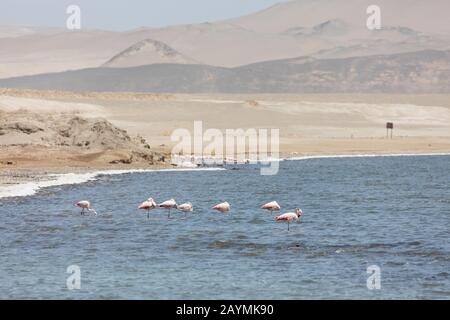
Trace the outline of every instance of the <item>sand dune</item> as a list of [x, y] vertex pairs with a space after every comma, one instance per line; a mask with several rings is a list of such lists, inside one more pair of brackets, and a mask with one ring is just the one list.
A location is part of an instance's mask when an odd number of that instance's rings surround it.
[[[267, 9], [256, 13], [230, 20], [229, 22], [247, 29], [259, 32], [278, 33], [297, 27], [311, 27], [325, 21], [339, 19], [352, 26], [353, 32], [358, 32], [365, 27], [366, 17], [366, 10], [369, 5], [377, 4], [382, 9], [382, 23], [386, 26], [402, 26], [428, 33], [447, 34], [450, 29], [450, 21], [446, 18], [450, 5], [447, 0], [436, 0], [425, 2], [418, 0], [379, 0], [375, 3], [370, 0], [351, 0], [341, 1], [319, 0], [296, 0], [277, 4]], [[283, 17], [283, 19], [273, 19], [273, 17]]]

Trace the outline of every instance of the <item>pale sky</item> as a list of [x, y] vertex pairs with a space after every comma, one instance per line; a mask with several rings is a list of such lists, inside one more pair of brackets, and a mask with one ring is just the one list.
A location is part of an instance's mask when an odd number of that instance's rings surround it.
[[157, 27], [180, 24], [199, 23], [235, 17], [258, 11], [280, 2], [284, 2], [288, 0], [0, 0], [0, 26], [12, 25], [64, 27], [67, 16], [66, 11], [67, 6], [74, 4], [81, 8], [82, 27], [87, 29], [126, 30], [137, 28], [142, 26]]

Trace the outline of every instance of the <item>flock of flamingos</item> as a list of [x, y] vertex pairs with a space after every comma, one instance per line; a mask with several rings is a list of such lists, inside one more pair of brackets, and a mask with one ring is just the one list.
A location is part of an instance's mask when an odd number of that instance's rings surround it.
[[[182, 212], [193, 212], [193, 207], [192, 203], [188, 202], [180, 205], [178, 205], [174, 199], [167, 200], [159, 204], [156, 203], [153, 198], [150, 198], [138, 206], [138, 209], [146, 210], [148, 220], [150, 217], [150, 210], [158, 208], [168, 209], [168, 217], [170, 218], [171, 209], [176, 209]], [[295, 212], [289, 212], [275, 217], [275, 221], [282, 221], [287, 222], [289, 232], [289, 226], [291, 222], [298, 222], [302, 214], [302, 210], [296, 207]], [[97, 213], [91, 206], [90, 202], [86, 200], [82, 200], [74, 204], [78, 207], [82, 209], [81, 215], [85, 215], [85, 211], [92, 212], [97, 216]], [[281, 209], [280, 205], [276, 201], [272, 201], [261, 206], [260, 208], [267, 210], [271, 212], [276, 211], [280, 211]], [[210, 208], [222, 213], [226, 213], [230, 211], [231, 207], [228, 202], [224, 202], [215, 205]]]

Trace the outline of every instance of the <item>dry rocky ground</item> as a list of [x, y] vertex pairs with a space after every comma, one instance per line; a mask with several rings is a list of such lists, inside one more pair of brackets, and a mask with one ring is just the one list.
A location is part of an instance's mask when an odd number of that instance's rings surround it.
[[87, 118], [71, 113], [37, 113], [24, 110], [10, 112], [0, 111], [0, 166], [13, 167], [17, 166], [26, 167], [111, 167], [124, 165], [132, 167], [165, 166], [168, 159], [167, 154], [153, 151], [145, 139], [139, 136], [131, 137], [126, 131], [119, 128], [102, 118]]

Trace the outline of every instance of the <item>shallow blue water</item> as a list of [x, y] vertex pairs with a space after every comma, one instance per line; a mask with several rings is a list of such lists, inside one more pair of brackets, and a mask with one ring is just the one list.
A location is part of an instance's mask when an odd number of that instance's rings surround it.
[[[261, 176], [257, 166], [243, 166], [238, 170], [185, 172], [163, 172], [102, 176], [96, 182], [43, 189], [34, 197], [2, 199], [0, 206], [0, 298], [26, 298], [89, 299], [93, 298], [144, 299], [261, 299], [352, 298], [375, 299], [383, 298], [450, 299], [450, 158], [446, 156], [424, 157], [399, 157], [320, 159], [282, 162], [279, 174], [275, 176]], [[165, 210], [152, 211], [150, 220], [135, 207], [150, 196], [160, 202], [173, 197], [180, 203], [191, 200], [196, 210], [191, 214], [173, 214], [169, 221]], [[272, 214], [258, 209], [259, 205], [277, 199], [285, 212], [300, 206], [304, 213], [301, 223], [292, 225], [288, 233], [286, 224], [274, 222]], [[66, 287], [67, 267], [74, 264], [81, 268], [81, 289], [71, 291]], [[381, 290], [367, 290], [367, 268], [377, 264], [381, 270]], [[80, 216], [72, 202], [86, 198], [90, 199], [99, 216]], [[208, 209], [212, 204], [226, 200], [232, 204], [232, 211], [227, 215], [213, 213]]]

